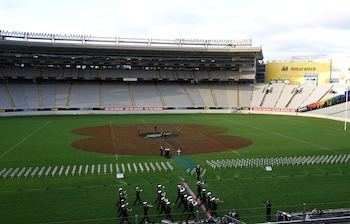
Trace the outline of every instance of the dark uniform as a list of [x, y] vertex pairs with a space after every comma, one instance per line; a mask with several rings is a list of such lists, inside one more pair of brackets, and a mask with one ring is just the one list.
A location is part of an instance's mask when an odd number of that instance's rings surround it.
[[160, 210], [159, 215], [164, 212], [166, 212], [166, 204], [168, 201], [169, 200], [164, 197], [162, 197], [161, 200], [161, 212]]
[[118, 192], [119, 196], [118, 194], [119, 198], [118, 203], [117, 202], [116, 206], [119, 206], [118, 212], [119, 210], [120, 212], [121, 200], [125, 200], [126, 196], [125, 192], [123, 192], [122, 188], [119, 188], [119, 194]]
[[134, 206], [136, 202], [139, 201], [141, 205], [141, 202], [142, 204], [140, 197], [140, 193], [142, 190], [138, 187], [136, 187], [136, 198], [133, 204]]
[[122, 215], [122, 207], [125, 205], [127, 205], [124, 200], [123, 198], [120, 202], [120, 207], [119, 205], [118, 211], [120, 212], [119, 217], [123, 216]]
[[148, 211], [151, 206], [152, 208], [152, 206], [147, 204], [147, 202], [143, 202], [143, 206], [144, 216], [140, 223], [142, 224], [145, 219], [146, 219], [149, 224], [150, 222], [148, 215]]
[[201, 198], [201, 204], [199, 206], [203, 205], [204, 204], [206, 208], [207, 206], [207, 201], [206, 197], [207, 197], [206, 189], [202, 189]]
[[181, 196], [180, 205], [179, 203], [178, 208], [180, 208], [183, 203], [184, 205], [184, 200], [186, 200], [187, 196], [187, 194], [182, 194]]
[[265, 203], [266, 211], [266, 221], [269, 222], [271, 221], [271, 208], [272, 206], [270, 201], [269, 200]]
[[117, 207], [119, 205], [118, 211], [121, 211], [121, 207], [124, 203], [125, 205], [125, 198], [122, 194], [121, 196], [120, 194], [119, 201], [116, 205]]
[[163, 156], [163, 153], [164, 149], [161, 145], [160, 147], [160, 151], [159, 149], [160, 153], [160, 156]]
[[216, 217], [218, 216], [216, 212], [217, 210], [218, 200], [217, 200], [214, 198], [212, 198], [211, 201], [211, 215], [212, 217]]
[[123, 223], [124, 219], [126, 222], [130, 222], [128, 220], [128, 216], [127, 212], [129, 211], [126, 205], [124, 204], [123, 206], [122, 204], [121, 213], [122, 218], [120, 224]]
[[200, 177], [201, 169], [199, 165], [197, 165], [196, 170], [195, 169], [196, 173], [198, 182], [200, 179]]
[[168, 203], [167, 201], [166, 206], [166, 215], [165, 219], [169, 219], [168, 218], [173, 222], [172, 215], [172, 209], [169, 201]]
[[211, 210], [211, 203], [212, 205], [211, 201], [212, 197], [211, 196], [211, 192], [208, 192], [206, 196], [207, 203], [206, 210], [210, 210], [209, 209]]
[[194, 210], [194, 208], [197, 204], [197, 202], [192, 200], [189, 202], [189, 213], [187, 219], [188, 221], [191, 216], [194, 218], [192, 219], [195, 219]]
[[161, 198], [165, 196], [165, 192], [164, 192], [160, 190], [158, 190], [158, 194], [157, 199], [155, 202], [156, 204], [158, 201], [158, 204], [157, 208], [158, 210], [161, 204]]
[[179, 201], [177, 200], [180, 199], [181, 201], [181, 193], [184, 192], [184, 187], [183, 189], [179, 183], [177, 186], [177, 198], [175, 202]]
[[189, 199], [193, 197], [191, 196], [187, 196], [189, 197], [184, 197], [183, 201], [184, 207], [184, 211], [183, 209], [182, 213], [190, 211], [189, 210]]
[[199, 197], [202, 201], [202, 195], [201, 197], [202, 187], [203, 189], [202, 184], [199, 180], [197, 183], [197, 193], [198, 191], [196, 198], [198, 198]]

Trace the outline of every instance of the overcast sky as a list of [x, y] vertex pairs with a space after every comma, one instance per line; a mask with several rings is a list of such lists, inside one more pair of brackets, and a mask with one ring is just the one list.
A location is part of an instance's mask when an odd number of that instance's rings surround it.
[[0, 0], [0, 30], [66, 34], [81, 34], [106, 37], [165, 38], [220, 39], [246, 39], [251, 38], [254, 46], [262, 46], [265, 61], [270, 60], [290, 60], [292, 56], [325, 55], [350, 55], [350, 0], [344, 0], [93, 0]]

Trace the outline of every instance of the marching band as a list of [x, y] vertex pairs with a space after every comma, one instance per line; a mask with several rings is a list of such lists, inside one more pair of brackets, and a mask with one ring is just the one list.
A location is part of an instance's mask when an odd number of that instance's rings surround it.
[[[196, 206], [201, 207], [213, 217], [217, 217], [217, 211], [218, 203], [225, 202], [217, 198], [213, 197], [209, 191], [202, 187], [205, 186], [204, 182], [197, 181], [197, 190], [199, 192], [195, 195], [191, 192], [185, 193], [186, 189], [183, 185], [179, 184], [177, 186], [177, 197], [175, 203], [171, 203], [168, 198], [166, 198], [165, 186], [157, 185], [157, 198], [154, 203], [158, 203], [157, 208], [159, 211], [158, 216], [164, 213], [166, 219], [173, 221], [172, 218], [173, 205], [179, 201], [177, 208], [181, 208], [183, 205], [183, 213], [188, 215], [186, 220], [192, 219], [196, 220], [195, 211]], [[119, 200], [116, 206], [118, 207], [119, 217], [121, 217], [121, 223], [125, 222], [123, 221], [129, 222], [128, 217], [128, 212], [131, 212], [133, 210], [128, 207], [129, 203], [126, 202], [128, 196], [123, 188], [119, 188]], [[141, 187], [136, 186], [135, 190], [136, 194], [136, 198], [133, 204], [134, 206], [138, 202], [143, 205], [143, 210], [144, 214], [141, 223], [145, 221], [150, 222], [148, 214], [148, 209], [155, 207], [146, 201], [141, 202], [140, 194], [142, 191]]]

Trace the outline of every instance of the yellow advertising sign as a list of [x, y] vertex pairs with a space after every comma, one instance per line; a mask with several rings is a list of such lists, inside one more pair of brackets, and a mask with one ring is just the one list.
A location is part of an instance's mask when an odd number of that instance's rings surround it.
[[288, 80], [292, 83], [295, 84], [299, 83], [302, 84], [304, 79], [305, 74], [318, 74], [318, 84], [330, 83], [330, 72], [331, 68], [330, 61], [326, 62], [268, 62], [266, 65], [266, 81], [282, 79], [283, 80]]

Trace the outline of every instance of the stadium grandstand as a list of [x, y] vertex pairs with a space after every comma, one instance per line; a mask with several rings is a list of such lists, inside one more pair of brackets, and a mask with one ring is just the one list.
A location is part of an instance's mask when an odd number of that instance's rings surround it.
[[[307, 112], [345, 102], [347, 84], [317, 82], [317, 75], [304, 73], [304, 80], [296, 83], [286, 79], [270, 79], [267, 75], [266, 66], [263, 61], [262, 47], [253, 47], [251, 39], [233, 40], [177, 39], [126, 38], [116, 37], [98, 37], [83, 35], [69, 35], [2, 31], [0, 33], [0, 77], [2, 88], [0, 88], [0, 105], [1, 115], [23, 112], [40, 113], [105, 113], [127, 111], [156, 111], [215, 112], [288, 113]], [[344, 106], [334, 107], [311, 113], [342, 118], [346, 109], [336, 110]], [[299, 71], [306, 68], [299, 66], [290, 69]], [[309, 65], [306, 69], [312, 71], [313, 67]], [[282, 70], [289, 69], [284, 64]]]
[[[114, 37], [98, 37], [83, 35], [72, 35], [18, 32], [0, 30], [0, 116], [63, 114], [163, 113], [262, 113], [320, 117], [330, 119], [350, 121], [347, 117], [350, 106], [349, 101], [349, 90], [347, 79], [342, 83], [332, 83], [330, 77], [331, 63], [324, 62], [320, 65], [313, 62], [279, 63], [264, 64], [262, 47], [253, 46], [252, 39], [226, 40], [130, 38]], [[349, 210], [334, 210], [330, 209], [314, 220], [306, 219], [306, 211], [290, 213], [296, 223], [336, 223], [347, 222], [349, 218]], [[297, 71], [302, 77], [297, 80], [293, 79], [294, 75], [285, 75], [290, 71]], [[115, 147], [114, 134], [111, 120], [107, 130], [112, 130], [113, 142]], [[244, 223], [234, 219], [231, 223]], [[15, 146], [24, 141], [27, 137], [18, 142]], [[80, 164], [79, 176], [83, 169]], [[288, 214], [282, 210], [279, 214]], [[7, 174], [3, 168], [3, 176]], [[11, 150], [6, 151], [2, 156]]]

